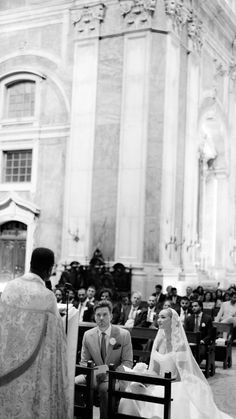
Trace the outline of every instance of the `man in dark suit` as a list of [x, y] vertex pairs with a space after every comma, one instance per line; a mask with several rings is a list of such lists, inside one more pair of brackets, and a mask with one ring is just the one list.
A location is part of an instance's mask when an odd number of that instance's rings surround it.
[[185, 296], [181, 298], [180, 305], [180, 309], [179, 313], [180, 319], [182, 323], [184, 328], [185, 328], [185, 324], [188, 317], [190, 317], [192, 313], [192, 309], [190, 303], [190, 299], [189, 301], [188, 297]]
[[132, 293], [131, 300], [131, 304], [128, 305], [123, 307], [123, 310], [121, 314], [119, 324], [125, 325], [127, 327], [145, 327], [146, 318], [147, 314], [147, 308], [142, 306], [142, 296], [140, 292], [136, 291]]
[[[105, 300], [97, 302], [94, 306], [94, 315], [97, 326], [85, 332], [83, 339], [81, 357], [81, 364], [86, 366], [88, 361], [92, 360], [98, 368], [96, 376], [96, 387], [98, 392], [100, 403], [100, 419], [107, 419], [108, 387], [108, 379], [107, 370], [110, 363], [114, 364], [117, 371], [124, 371], [124, 367], [132, 368], [133, 356], [130, 332], [118, 326], [111, 324], [112, 316], [112, 305], [110, 301]], [[75, 378], [75, 383], [86, 383], [85, 379], [83, 375], [80, 375]], [[126, 385], [124, 382], [119, 382], [119, 386], [123, 391]]]
[[156, 319], [158, 314], [161, 310], [161, 308], [158, 308], [156, 300], [156, 297], [153, 295], [151, 295], [148, 300], [148, 306], [146, 316], [146, 320], [144, 325], [142, 326], [145, 327], [152, 328], [156, 328]]
[[206, 345], [210, 344], [212, 340], [213, 332], [213, 328], [212, 321], [211, 317], [203, 312], [203, 303], [200, 301], [192, 301], [192, 310], [193, 314], [186, 319], [185, 326], [186, 331], [198, 332], [199, 331], [201, 335], [200, 348], [200, 352], [199, 354], [200, 358], [200, 362], [205, 358], [206, 350]]
[[79, 313], [79, 322], [90, 322], [94, 321], [93, 316], [93, 305], [87, 301], [87, 294], [85, 288], [80, 288], [78, 291], [78, 306], [77, 306]]
[[158, 284], [155, 287], [155, 292], [151, 295], [156, 297], [156, 305], [159, 310], [161, 310], [163, 306], [163, 302], [164, 303], [166, 298], [164, 294], [162, 292], [162, 285]]

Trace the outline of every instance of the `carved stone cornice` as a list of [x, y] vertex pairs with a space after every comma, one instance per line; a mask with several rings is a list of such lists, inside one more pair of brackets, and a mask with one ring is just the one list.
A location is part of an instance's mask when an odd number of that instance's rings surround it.
[[165, 6], [165, 11], [166, 13], [170, 18], [172, 22], [172, 26], [174, 30], [181, 31], [183, 27], [187, 21], [188, 15], [188, 11], [184, 4], [184, 0], [164, 0]]
[[151, 24], [151, 19], [156, 7], [157, 0], [120, 0], [120, 5], [121, 13], [124, 19], [125, 24], [129, 27], [133, 28], [134, 27], [140, 27], [147, 26]]
[[194, 50], [200, 53], [203, 43], [203, 23], [199, 18], [195, 12], [192, 8], [190, 11], [189, 9], [189, 13], [187, 21], [187, 31], [190, 45], [190, 50]]
[[100, 26], [104, 19], [105, 15], [105, 5], [102, 3], [97, 3], [92, 5], [84, 6], [80, 9], [71, 9], [71, 17], [77, 36], [83, 37], [88, 36], [99, 36]]

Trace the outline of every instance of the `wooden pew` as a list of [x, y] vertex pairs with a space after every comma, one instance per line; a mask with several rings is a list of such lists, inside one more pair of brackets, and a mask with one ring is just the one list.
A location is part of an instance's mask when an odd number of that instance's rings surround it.
[[84, 374], [86, 377], [86, 384], [75, 384], [74, 410], [74, 416], [85, 419], [93, 419], [93, 415], [94, 393], [94, 372], [95, 368], [92, 361], [88, 361], [87, 367], [76, 365], [76, 375]]
[[216, 329], [217, 338], [221, 338], [225, 339], [225, 343], [224, 346], [219, 345], [218, 346], [216, 341], [215, 353], [215, 357], [216, 361], [222, 361], [223, 363], [223, 367], [224, 369], [229, 368], [232, 366], [232, 354], [233, 332], [233, 325], [231, 324], [227, 324], [220, 322], [213, 322], [213, 325]]
[[[150, 402], [164, 405], [164, 419], [171, 419], [171, 382], [173, 381], [170, 373], [165, 374], [165, 378], [161, 378], [154, 376], [147, 376], [139, 375], [131, 373], [120, 372], [114, 371], [114, 366], [110, 364], [109, 369], [109, 376], [108, 399], [108, 419], [136, 419], [138, 416], [129, 415], [118, 413], [117, 403], [121, 398], [137, 400]], [[156, 385], [164, 387], [164, 397], [159, 397], [137, 393], [118, 390], [115, 390], [115, 386], [116, 380], [124, 380], [130, 382], [140, 382], [143, 384], [149, 384]]]
[[[216, 330], [213, 326], [212, 340], [210, 344], [206, 345], [205, 344], [206, 349], [205, 364], [202, 368], [206, 378], [209, 378], [209, 376], [213, 376], [215, 373], [215, 346]], [[200, 332], [193, 332], [185, 331], [191, 349], [196, 360], [200, 367], [201, 363], [200, 356], [200, 347], [202, 344], [200, 343], [201, 337], [201, 336]]]

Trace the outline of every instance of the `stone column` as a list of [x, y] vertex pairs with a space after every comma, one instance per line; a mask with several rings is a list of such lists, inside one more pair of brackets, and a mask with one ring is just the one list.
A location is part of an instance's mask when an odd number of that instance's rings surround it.
[[74, 63], [73, 86], [72, 104], [71, 113], [71, 134], [67, 151], [67, 162], [65, 204], [64, 216], [62, 257], [68, 260], [76, 259], [83, 263], [89, 254], [90, 230], [91, 200], [93, 163], [93, 152], [94, 148], [95, 126], [96, 97], [97, 87], [98, 47], [100, 28], [100, 24], [103, 20], [105, 6], [100, 2], [90, 6], [82, 6], [71, 11], [72, 24], [74, 25]]
[[185, 239], [185, 244], [182, 255], [183, 263], [183, 271], [181, 274], [181, 279], [186, 279], [191, 283], [195, 283], [197, 280], [196, 266], [195, 268], [196, 259], [199, 249], [197, 230], [198, 203], [199, 173], [199, 152], [198, 148], [199, 144], [198, 133], [198, 113], [200, 86], [200, 56], [202, 44], [201, 31], [201, 22], [191, 9], [188, 15], [187, 29], [189, 57], [188, 62], [187, 104], [186, 125], [185, 169], [184, 192], [183, 219], [183, 236]]
[[150, 31], [152, 16], [155, 10], [156, 1], [142, 0], [138, 2], [134, 1], [120, 0], [120, 8], [123, 19], [124, 44], [123, 76], [120, 137], [118, 188], [116, 243], [115, 255], [116, 259], [122, 262], [132, 264], [133, 268], [132, 277], [132, 288], [140, 290], [144, 296], [146, 295], [144, 278], [145, 274], [141, 268], [143, 261], [144, 235], [145, 205], [146, 161], [146, 154], [148, 130], [148, 109], [151, 39]]

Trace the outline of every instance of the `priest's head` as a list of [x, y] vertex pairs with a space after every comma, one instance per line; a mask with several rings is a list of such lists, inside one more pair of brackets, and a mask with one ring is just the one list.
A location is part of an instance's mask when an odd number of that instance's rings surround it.
[[50, 277], [51, 273], [54, 263], [54, 255], [53, 251], [47, 248], [40, 247], [35, 249], [34, 249], [32, 253], [30, 265], [30, 270], [31, 272], [36, 274], [46, 281]]

